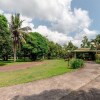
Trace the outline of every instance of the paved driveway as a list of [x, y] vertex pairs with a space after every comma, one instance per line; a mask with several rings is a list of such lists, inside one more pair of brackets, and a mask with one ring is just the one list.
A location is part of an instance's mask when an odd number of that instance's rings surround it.
[[[83, 99], [79, 96], [77, 96], [81, 98], [81, 99], [76, 99], [77, 98], [71, 95], [76, 94], [74, 95], [78, 94], [79, 95], [81, 94], [78, 91], [82, 90], [87, 91], [87, 92], [80, 92], [85, 94], [88, 94], [88, 90], [94, 88], [91, 93], [93, 93], [94, 90], [97, 94], [94, 95], [96, 97], [98, 93], [99, 95], [100, 98], [100, 93], [99, 88], [100, 90], [100, 65], [91, 62], [87, 62], [85, 67], [74, 72], [65, 74], [64, 75], [56, 76], [52, 78], [42, 80], [25, 84], [18, 85], [9, 87], [0, 88], [0, 100], [96, 100], [100, 100], [100, 99]], [[78, 92], [73, 93], [74, 90], [78, 90], [76, 91]], [[90, 97], [92, 96], [90, 95], [89, 95]], [[72, 99], [71, 97], [72, 97], [74, 98]], [[68, 95], [69, 93], [70, 95]], [[70, 97], [67, 97], [68, 96]]]

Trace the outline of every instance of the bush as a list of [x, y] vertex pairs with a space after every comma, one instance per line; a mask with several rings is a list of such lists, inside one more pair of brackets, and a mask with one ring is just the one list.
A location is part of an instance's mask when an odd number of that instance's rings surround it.
[[84, 61], [80, 59], [72, 59], [70, 62], [70, 64], [71, 68], [75, 69], [80, 68], [84, 66]]
[[100, 64], [100, 60], [96, 60], [96, 63], [99, 64]]
[[96, 60], [100, 60], [100, 54], [97, 54], [96, 56], [95, 54]]
[[31, 62], [32, 60], [27, 57], [23, 58], [17, 59], [17, 62]]

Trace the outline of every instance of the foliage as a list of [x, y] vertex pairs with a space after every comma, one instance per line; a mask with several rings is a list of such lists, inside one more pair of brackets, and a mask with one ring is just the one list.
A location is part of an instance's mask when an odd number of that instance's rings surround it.
[[96, 63], [99, 64], [100, 64], [100, 60], [96, 60]]
[[100, 60], [100, 54], [96, 54], [96, 56], [95, 54], [96, 60]]
[[100, 54], [97, 54], [95, 55], [96, 59], [96, 63], [100, 64]]
[[4, 40], [2, 44], [0, 44], [0, 48], [1, 52], [0, 50], [1, 58], [5, 61], [7, 61], [9, 57], [10, 55], [11, 57], [12, 51], [12, 44], [11, 46], [12, 42], [9, 38], [8, 36], [8, 39]]
[[70, 64], [71, 68], [75, 69], [80, 68], [84, 66], [84, 61], [80, 59], [72, 59], [70, 62]]
[[48, 41], [49, 50], [48, 51], [48, 56], [47, 54], [48, 59], [57, 58], [61, 58], [63, 55], [63, 48], [58, 44], [51, 41]]
[[7, 20], [4, 15], [1, 15], [0, 13], [0, 36], [5, 37], [5, 33], [7, 36], [8, 32], [8, 24]]
[[82, 41], [81, 47], [84, 48], [91, 48], [91, 44], [87, 37], [88, 36], [85, 36]]
[[99, 45], [100, 45], [100, 34], [96, 36], [96, 40]]
[[40, 33], [34, 32], [32, 32], [28, 34], [25, 39], [26, 40], [26, 44], [23, 44], [22, 47], [21, 53], [22, 52], [24, 57], [27, 56], [31, 58], [29, 59], [35, 60], [43, 58], [47, 53], [48, 51], [48, 44], [46, 38], [39, 34]]
[[[8, 60], [10, 58], [14, 58], [14, 59], [15, 62], [17, 57], [18, 58], [17, 60], [21, 59], [22, 60], [26, 60], [27, 58], [28, 62], [30, 59], [33, 60], [48, 58], [48, 59], [59, 58], [63, 58], [67, 55], [74, 50], [78, 48], [70, 41], [69, 41], [67, 45], [62, 46], [58, 44], [53, 42], [54, 41], [50, 41], [38, 33], [29, 33], [26, 31], [31, 30], [30, 27], [22, 27], [23, 20], [20, 20], [20, 14], [16, 14], [11, 16], [11, 22], [8, 28], [8, 22], [4, 15], [1, 15], [0, 13], [0, 59], [4, 60]], [[86, 36], [84, 38], [82, 41], [81, 47], [85, 48], [89, 48], [99, 50], [100, 48], [100, 35], [97, 35], [95, 39], [94, 39], [90, 42]], [[91, 42], [94, 42], [94, 45], [91, 45]], [[96, 54], [98, 53], [97, 51]], [[14, 57], [13, 56], [14, 53]]]
[[69, 44], [68, 45], [64, 45], [63, 48], [64, 52], [64, 56], [63, 56], [65, 60], [69, 60], [68, 61], [75, 55], [71, 52], [77, 49], [79, 47], [75, 46], [71, 41], [67, 43]]
[[17, 48], [19, 48], [19, 47], [21, 43], [21, 42], [25, 42], [24, 36], [25, 30], [28, 30], [28, 27], [24, 27], [24, 28], [21, 27], [23, 22], [24, 21], [20, 20], [20, 14], [14, 14], [16, 15], [12, 15], [11, 17], [10, 30], [12, 34], [13, 44], [14, 60], [15, 62], [16, 60], [16, 56]]
[[11, 47], [12, 42], [10, 37], [10, 33], [8, 29], [8, 24], [7, 20], [4, 15], [0, 15], [0, 57], [4, 60], [8, 60], [8, 56], [12, 53], [12, 45]]
[[64, 49], [67, 51], [71, 51], [70, 52], [77, 49], [79, 47], [76, 47], [71, 41], [67, 43], [69, 44], [68, 45], [64, 45]]
[[93, 40], [91, 42], [95, 43], [93, 45], [95, 49], [96, 47], [96, 50], [100, 50], [100, 35], [97, 35], [95, 39], [91, 39]]

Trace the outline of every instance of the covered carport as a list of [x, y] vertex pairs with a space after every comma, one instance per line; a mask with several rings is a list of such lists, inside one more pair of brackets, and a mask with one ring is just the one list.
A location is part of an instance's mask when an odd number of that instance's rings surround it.
[[95, 51], [97, 50], [92, 50], [89, 48], [80, 48], [78, 49], [73, 51], [74, 53], [75, 58], [79, 58], [80, 59], [92, 61], [95, 60], [95, 57], [96, 51], [97, 53], [100, 52], [100, 50]]

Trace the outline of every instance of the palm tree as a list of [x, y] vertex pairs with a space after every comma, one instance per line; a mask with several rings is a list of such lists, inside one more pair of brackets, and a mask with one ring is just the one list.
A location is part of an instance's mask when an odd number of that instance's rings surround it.
[[16, 15], [12, 15], [11, 17], [10, 30], [12, 34], [13, 44], [14, 60], [15, 63], [16, 59], [16, 55], [17, 49], [19, 46], [21, 42], [25, 42], [24, 36], [25, 34], [24, 33], [29, 30], [32, 30], [28, 27], [21, 28], [23, 27], [21, 27], [23, 22], [24, 21], [20, 20], [20, 14], [14, 14]]
[[85, 38], [84, 36], [82, 42], [81, 47], [84, 48], [90, 48], [91, 46], [91, 45], [86, 35]]
[[96, 38], [91, 41], [94, 45], [95, 48], [96, 46], [96, 53], [97, 55], [97, 50], [100, 45], [100, 35], [97, 35]]

